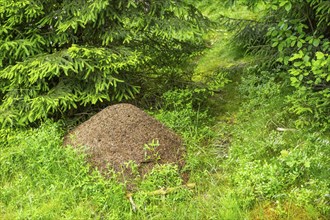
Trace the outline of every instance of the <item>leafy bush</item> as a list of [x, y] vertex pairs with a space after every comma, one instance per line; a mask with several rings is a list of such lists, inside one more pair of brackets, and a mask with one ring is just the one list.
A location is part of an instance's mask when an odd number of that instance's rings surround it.
[[[302, 116], [297, 122], [298, 126], [320, 127], [324, 129], [328, 129], [329, 101], [329, 63], [328, 55], [330, 46], [329, 39], [322, 34], [320, 24], [315, 24], [315, 27], [309, 26], [298, 20], [283, 20], [276, 26], [269, 30], [269, 35], [272, 36], [272, 46], [277, 48], [279, 54], [277, 61], [283, 65], [279, 70], [287, 72], [286, 78], [290, 78], [291, 84], [295, 89], [292, 95], [288, 96], [288, 101], [291, 106], [290, 110], [300, 116]], [[288, 12], [291, 12], [291, 9], [287, 8]], [[318, 11], [316, 7], [311, 9]], [[312, 30], [315, 28], [319, 30]]]
[[330, 83], [329, 85], [330, 77], [330, 60], [329, 55], [319, 51], [314, 54], [306, 53], [299, 51], [299, 53], [293, 55], [290, 59], [293, 63], [293, 67], [289, 70], [291, 82], [291, 85], [295, 87], [295, 91], [292, 95], [288, 97], [288, 101], [292, 104], [291, 110], [297, 114], [302, 116], [299, 121], [297, 121], [298, 126], [320, 127], [326, 130], [330, 128], [329, 125], [330, 120], [329, 116], [330, 112]]
[[[329, 86], [329, 60], [328, 58], [330, 45], [329, 40], [329, 32], [330, 28], [329, 21], [329, 16], [330, 6], [329, 1], [319, 0], [310, 0], [306, 1], [300, 0], [277, 0], [275, 1], [265, 1], [264, 7], [266, 11], [262, 20], [248, 23], [238, 30], [236, 42], [249, 53], [258, 55], [258, 66], [261, 71], [268, 70], [262, 74], [272, 73], [282, 77], [283, 82], [291, 81], [291, 86], [293, 90], [292, 94], [288, 95], [287, 101], [291, 107], [290, 111], [298, 116], [297, 126], [320, 128], [325, 130], [329, 129]], [[245, 1], [233, 1], [245, 4], [255, 8], [261, 1], [255, 0], [247, 0]]]

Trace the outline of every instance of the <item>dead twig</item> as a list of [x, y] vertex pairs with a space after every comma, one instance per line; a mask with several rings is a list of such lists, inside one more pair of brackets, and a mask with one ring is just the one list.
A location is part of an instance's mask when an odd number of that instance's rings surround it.
[[[188, 183], [186, 184], [181, 186], [165, 188], [161, 188], [161, 189], [149, 192], [142, 192], [142, 193], [150, 196], [159, 195], [165, 195], [173, 192], [177, 190], [177, 189], [184, 188], [192, 189], [195, 188], [196, 184], [194, 183]], [[126, 196], [131, 204], [133, 212], [135, 212], [137, 211], [137, 207], [135, 203], [134, 202], [133, 197], [133, 193], [127, 193]]]
[[283, 128], [279, 127], [275, 130], [283, 132], [288, 131], [296, 131], [296, 129], [287, 128]]

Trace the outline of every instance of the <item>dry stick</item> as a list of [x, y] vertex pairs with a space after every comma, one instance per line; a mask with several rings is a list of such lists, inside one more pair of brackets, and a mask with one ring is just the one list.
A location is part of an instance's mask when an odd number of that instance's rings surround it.
[[[161, 189], [150, 192], [145, 193], [148, 195], [165, 195], [170, 193], [178, 189], [178, 188], [182, 188], [182, 186], [178, 186], [178, 187], [162, 188]], [[189, 183], [185, 185], [183, 185], [183, 186], [189, 188], [189, 189], [193, 189], [194, 188], [196, 184], [194, 183]]]
[[136, 212], [137, 208], [136, 205], [133, 200], [132, 195], [128, 196], [130, 195], [127, 195], [130, 202], [132, 206], [133, 212]]
[[275, 130], [283, 132], [286, 131], [296, 131], [296, 129], [286, 128], [281, 128], [279, 127]]
[[[180, 188], [185, 187], [191, 189], [195, 188], [196, 184], [194, 183], [188, 183], [186, 184], [181, 186], [166, 188], [161, 188], [161, 189], [149, 192], [145, 192], [146, 195], [152, 195], [150, 196], [157, 195], [165, 195], [171, 193]], [[137, 211], [137, 207], [135, 203], [134, 202], [133, 197], [133, 193], [128, 193], [126, 196], [129, 200], [132, 206], [133, 212], [135, 212]]]

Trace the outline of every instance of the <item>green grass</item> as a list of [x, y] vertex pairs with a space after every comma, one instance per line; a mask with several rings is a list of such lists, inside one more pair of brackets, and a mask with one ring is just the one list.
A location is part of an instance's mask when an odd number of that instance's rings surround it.
[[74, 151], [72, 147], [64, 148], [61, 146], [62, 132], [58, 125], [54, 123], [47, 123], [37, 129], [10, 131], [12, 130], [1, 130], [0, 167], [1, 167], [0, 180], [0, 211], [1, 219], [59, 219], [63, 218], [67, 219], [110, 218], [119, 218], [128, 214], [130, 209], [125, 197], [124, 187], [113, 179], [105, 179], [96, 171], [92, 169], [86, 164], [84, 153]]
[[[162, 97], [163, 108], [150, 114], [179, 133], [184, 139], [187, 150], [185, 170], [190, 172], [190, 182], [197, 183], [193, 190], [182, 187], [167, 195], [149, 195], [148, 193], [163, 187], [177, 187], [183, 184], [176, 166], [158, 166], [144, 180], [137, 182], [137, 191], [133, 193], [133, 199], [138, 209], [135, 213], [126, 195], [125, 185], [116, 181], [116, 173], [110, 173], [111, 178], [106, 178], [87, 164], [84, 152], [62, 147], [63, 130], [58, 123], [48, 122], [38, 128], [23, 130], [0, 130], [0, 219], [190, 219], [325, 219], [330, 213], [329, 207], [330, 163], [329, 139], [322, 133], [303, 130], [280, 132], [277, 128], [294, 128], [294, 119], [286, 110], [286, 95], [288, 90], [269, 73], [261, 74], [248, 66], [253, 57], [246, 57], [243, 52], [230, 44], [231, 33], [219, 30], [206, 36], [210, 43], [210, 47], [197, 61], [194, 77], [194, 81], [206, 85], [206, 89], [187, 88], [169, 91]], [[241, 8], [224, 11], [225, 15], [254, 19], [257, 15]], [[215, 20], [220, 16], [219, 8], [215, 3], [207, 7], [201, 3], [200, 7]], [[209, 90], [216, 91], [213, 95]]]
[[[329, 214], [328, 204], [329, 200], [326, 196], [329, 192], [329, 183], [330, 175], [328, 171], [330, 167], [330, 161], [328, 156], [330, 152], [328, 147], [329, 139], [321, 133], [310, 132], [306, 130], [278, 131], [277, 128], [294, 128], [294, 120], [289, 118], [286, 108], [284, 88], [271, 77], [264, 81], [266, 77], [259, 77], [250, 73], [242, 78], [239, 91], [246, 96], [236, 117], [236, 124], [230, 128], [232, 136], [229, 158], [225, 163], [234, 185], [234, 190], [240, 201], [240, 206], [248, 210], [260, 204], [271, 203], [276, 215], [281, 218], [287, 214], [296, 215], [295, 211], [302, 212], [311, 219], [316, 219]], [[293, 214], [290, 208], [294, 209]]]
[[[250, 10], [245, 6], [243, 6], [240, 4], [233, 5], [227, 4], [223, 1], [209, 0], [205, 0], [207, 1], [191, 1], [192, 5], [193, 4], [202, 11], [205, 16], [209, 17], [212, 21], [217, 21], [223, 17], [227, 17], [237, 19], [242, 19], [257, 20], [262, 17], [262, 13], [264, 9], [264, 5], [261, 3], [256, 7], [254, 12]], [[235, 7], [230, 7], [233, 6]]]

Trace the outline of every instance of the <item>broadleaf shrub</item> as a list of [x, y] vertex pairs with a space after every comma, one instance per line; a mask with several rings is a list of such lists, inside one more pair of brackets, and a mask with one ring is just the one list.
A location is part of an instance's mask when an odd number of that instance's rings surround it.
[[[287, 95], [287, 103], [289, 104], [291, 112], [297, 115], [297, 125], [301, 127], [320, 128], [324, 130], [329, 130], [329, 115], [330, 104], [329, 99], [330, 95], [329, 58], [328, 58], [330, 47], [329, 34], [330, 28], [329, 17], [330, 6], [329, 1], [321, 0], [275, 0], [273, 1], [265, 1], [263, 7], [265, 10], [263, 20], [253, 23], [253, 28], [257, 30], [252, 33], [248, 33], [250, 29], [240, 29], [238, 35], [237, 41], [249, 54], [259, 55], [261, 62], [257, 62], [261, 73], [270, 73], [276, 76], [284, 82], [291, 82], [292, 93]], [[255, 0], [247, 0], [245, 1], [235, 1], [254, 7], [263, 1]], [[257, 32], [261, 34], [258, 38], [263, 40], [250, 42], [249, 39], [256, 39], [253, 34]]]

